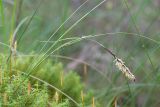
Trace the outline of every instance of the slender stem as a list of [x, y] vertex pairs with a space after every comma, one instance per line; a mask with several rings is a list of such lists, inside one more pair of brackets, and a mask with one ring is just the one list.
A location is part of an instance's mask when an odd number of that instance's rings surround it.
[[102, 47], [108, 52], [115, 58], [116, 58], [116, 55], [110, 50], [100, 43], [95, 40], [83, 38], [82, 36], [83, 39], [91, 41], [101, 46]]
[[[3, 1], [1, 0], [0, 1], [0, 14], [1, 18], [0, 16], [1, 19], [3, 31], [2, 29], [2, 36], [1, 37], [3, 38], [0, 38], [2, 41], [3, 42], [5, 42], [6, 31], [5, 22], [5, 17], [4, 10], [2, 9], [4, 9], [3, 5]], [[2, 47], [2, 49], [3, 49], [3, 48]]]

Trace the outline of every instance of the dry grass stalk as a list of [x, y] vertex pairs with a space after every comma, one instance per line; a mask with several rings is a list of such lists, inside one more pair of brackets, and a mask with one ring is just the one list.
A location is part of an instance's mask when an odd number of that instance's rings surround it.
[[17, 45], [16, 36], [14, 36], [12, 37], [11, 35], [10, 40], [10, 44], [11, 50], [11, 54], [15, 54], [17, 47]]
[[95, 107], [95, 100], [93, 96], [92, 99], [92, 107]]
[[56, 90], [54, 97], [54, 98], [56, 102], [57, 104], [59, 100], [59, 95], [57, 91]]
[[84, 94], [82, 89], [81, 93], [81, 97], [82, 107], [84, 107]]
[[115, 61], [114, 59], [115, 64], [120, 71], [122, 71], [122, 72], [125, 76], [131, 80], [135, 81], [136, 78], [135, 77], [130, 71], [129, 69], [125, 64], [125, 62], [124, 62], [120, 59], [116, 57], [115, 56]]
[[86, 77], [87, 73], [87, 66], [88, 65], [84, 64], [84, 74]]
[[15, 57], [16, 56], [17, 46], [17, 41], [16, 41], [12, 44], [11, 45], [11, 56]]
[[118, 107], [117, 104], [117, 97], [114, 102], [114, 107]]
[[[9, 63], [10, 69], [10, 74], [12, 77], [12, 55], [13, 57], [16, 56], [17, 43], [15, 35], [12, 39], [12, 35], [10, 38], [10, 46], [11, 50], [10, 48], [10, 54], [8, 58], [7, 57], [7, 62], [10, 61], [10, 65]], [[10, 60], [9, 61], [9, 59], [10, 59]], [[15, 62], [16, 64], [16, 61]]]
[[31, 84], [32, 83], [28, 82], [28, 95], [30, 95], [31, 91]]
[[0, 86], [3, 82], [2, 78], [3, 76], [2, 77], [3, 73], [2, 75], [1, 65], [0, 64]]
[[8, 97], [7, 99], [7, 93], [4, 93], [3, 95], [3, 99], [4, 105], [8, 105], [7, 104], [8, 100], [7, 102]]
[[118, 98], [116, 96], [113, 101], [112, 107], [118, 107], [117, 102]]

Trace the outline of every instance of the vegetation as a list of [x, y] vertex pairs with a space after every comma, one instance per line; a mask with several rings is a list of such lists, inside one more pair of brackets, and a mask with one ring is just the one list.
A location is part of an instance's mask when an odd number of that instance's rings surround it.
[[159, 22], [160, 4], [159, 0], [120, 0], [122, 1], [114, 0], [33, 0], [0, 0], [0, 106], [5, 107], [81, 107], [156, 107], [160, 105], [159, 98], [160, 87], [159, 83], [160, 79], [159, 66], [160, 41], [159, 30]]
[[[12, 64], [12, 76], [10, 76], [10, 72], [5, 68], [2, 69], [1, 74], [1, 88], [0, 86], [1, 92], [1, 100], [2, 104], [0, 105], [17, 106], [32, 106], [34, 107], [40, 105], [43, 107], [46, 106], [59, 106], [59, 107], [80, 105], [82, 102], [81, 97], [81, 93], [84, 89], [84, 85], [81, 83], [80, 78], [75, 72], [71, 71], [70, 70], [68, 74], [63, 74], [64, 71], [61, 63], [56, 63], [55, 65], [51, 64], [53, 63], [52, 61], [48, 59], [47, 62], [43, 63], [31, 74], [27, 77], [29, 73], [29, 72], [26, 71], [30, 63], [33, 59], [33, 57], [27, 57], [25, 58], [21, 58], [15, 59], [15, 63]], [[91, 104], [92, 102], [91, 100], [93, 96], [93, 92], [91, 90], [85, 94], [83, 94], [84, 101], [83, 102], [86, 106]]]

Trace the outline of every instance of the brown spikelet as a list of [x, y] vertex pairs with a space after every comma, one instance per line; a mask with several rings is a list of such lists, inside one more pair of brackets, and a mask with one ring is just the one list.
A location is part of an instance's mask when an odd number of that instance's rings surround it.
[[122, 72], [125, 76], [131, 80], [135, 81], [136, 78], [135, 77], [130, 71], [128, 67], [126, 67], [125, 63], [120, 59], [116, 57], [114, 63], [115, 61], [115, 64], [120, 71], [122, 71]]
[[31, 91], [31, 84], [32, 83], [28, 82], [28, 95], [30, 95]]

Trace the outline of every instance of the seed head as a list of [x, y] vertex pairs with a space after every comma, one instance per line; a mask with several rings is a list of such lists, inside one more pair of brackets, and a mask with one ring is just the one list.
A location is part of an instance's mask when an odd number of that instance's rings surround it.
[[59, 95], [57, 91], [56, 90], [54, 97], [57, 104], [59, 100]]
[[135, 77], [130, 71], [128, 67], [126, 67], [125, 62], [124, 62], [120, 59], [116, 57], [114, 61], [116, 66], [117, 66], [117, 67], [125, 76], [131, 80], [135, 81], [136, 78]]

